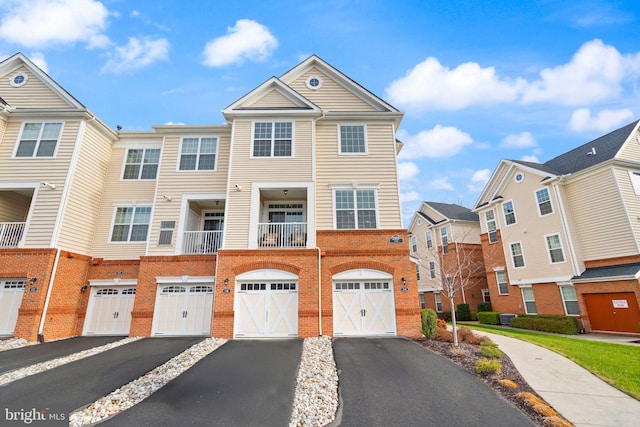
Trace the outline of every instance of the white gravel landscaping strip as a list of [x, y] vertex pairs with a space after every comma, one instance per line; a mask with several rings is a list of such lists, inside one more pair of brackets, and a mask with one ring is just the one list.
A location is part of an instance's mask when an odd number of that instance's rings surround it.
[[335, 419], [338, 404], [338, 377], [332, 347], [331, 337], [316, 337], [304, 339], [303, 350], [297, 379], [293, 409], [289, 426], [325, 426]]
[[37, 374], [50, 369], [88, 357], [102, 352], [140, 339], [140, 337], [134, 337], [132, 338], [126, 338], [101, 346], [89, 349], [66, 356], [11, 371], [4, 374], [0, 375], [0, 386], [4, 385], [16, 380], [24, 378], [31, 375]]
[[194, 345], [165, 363], [133, 381], [123, 386], [86, 407], [71, 414], [69, 419], [70, 427], [77, 427], [90, 425], [101, 421], [131, 407], [140, 402], [191, 367], [200, 360], [228, 341], [225, 339], [209, 338]]
[[30, 342], [22, 338], [11, 338], [4, 340], [0, 340], [0, 351], [10, 350], [36, 344], [39, 343], [36, 341]]

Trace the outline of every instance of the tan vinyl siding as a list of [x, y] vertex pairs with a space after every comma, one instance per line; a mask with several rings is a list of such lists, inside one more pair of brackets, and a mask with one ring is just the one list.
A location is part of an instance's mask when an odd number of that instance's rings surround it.
[[637, 132], [632, 132], [616, 157], [616, 159], [638, 162], [640, 162], [640, 132], [636, 131]]
[[[308, 71], [293, 82], [289, 86], [321, 108], [326, 110], [335, 111], [376, 111], [376, 109], [326, 75], [320, 72], [317, 68], [313, 67]], [[306, 80], [313, 75], [319, 76], [323, 82], [321, 87], [316, 90], [309, 89], [306, 85]]]
[[26, 218], [31, 201], [30, 197], [21, 194], [13, 191], [4, 190], [0, 190], [0, 222], [24, 222]]
[[465, 222], [456, 222], [451, 225], [452, 231], [449, 238], [451, 242], [474, 244], [481, 244], [480, 235], [480, 229], [479, 224], [475, 223]]
[[295, 103], [283, 96], [281, 93], [274, 89], [254, 103], [248, 106], [254, 108], [260, 108], [283, 107], [285, 108], [290, 107], [298, 107]]
[[225, 247], [231, 249], [246, 248], [248, 244], [248, 232], [250, 225], [250, 209], [258, 209], [258, 206], [251, 206], [251, 183], [256, 182], [312, 182], [313, 159], [312, 140], [312, 120], [299, 120], [294, 122], [294, 158], [251, 158], [252, 145], [251, 140], [253, 122], [248, 120], [235, 120], [234, 125], [234, 137], [230, 183], [231, 187], [238, 185], [242, 187], [242, 191], [230, 191], [227, 203], [227, 211], [225, 221]]
[[620, 199], [620, 195], [612, 169], [608, 168], [566, 185], [567, 198], [573, 213], [573, 221], [575, 225], [583, 255], [585, 260], [596, 260], [624, 256], [637, 253], [636, 245], [623, 204]]
[[508, 170], [508, 166], [502, 163], [501, 163], [492, 176], [491, 181], [488, 182], [484, 190], [483, 195], [483, 199], [478, 200], [478, 204], [491, 203], [493, 197], [499, 196], [501, 194], [494, 194], [503, 181], [504, 177]]
[[[640, 210], [640, 195], [636, 194], [632, 185], [628, 169], [622, 168], [614, 168], [614, 172], [622, 195], [623, 202], [626, 208], [627, 218], [633, 233], [633, 239], [637, 242], [640, 237]], [[639, 167], [636, 171], [640, 171]]]
[[[18, 69], [0, 77], [0, 92], [4, 100], [14, 108], [67, 108], [71, 106], [33, 74], [28, 71], [26, 67], [21, 67]], [[13, 87], [10, 83], [10, 77], [19, 72], [24, 73], [28, 78], [26, 83], [19, 87]]]
[[58, 143], [55, 157], [49, 158], [11, 158], [21, 129], [22, 122], [9, 122], [0, 147], [0, 160], [4, 166], [0, 170], [0, 182], [32, 182], [36, 183], [45, 181], [56, 185], [56, 190], [40, 187], [35, 194], [36, 199], [31, 216], [25, 241], [25, 247], [31, 248], [40, 247], [50, 247], [52, 235], [61, 201], [65, 182], [79, 127], [80, 121], [65, 121], [63, 125], [62, 133]]
[[99, 258], [112, 259], [137, 259], [145, 254], [147, 242], [122, 242], [110, 243], [113, 217], [117, 206], [128, 206], [134, 203], [138, 206], [146, 206], [152, 204], [155, 191], [156, 180], [125, 180], [121, 179], [127, 148], [113, 148], [111, 157], [106, 176], [106, 181], [103, 194], [92, 247], [92, 256]]
[[72, 181], [68, 200], [65, 208], [63, 221], [57, 245], [62, 249], [89, 255], [91, 250], [97, 219], [100, 212], [100, 205], [103, 187], [111, 153], [111, 141], [97, 130], [93, 123], [89, 122], [85, 128], [77, 161], [78, 163]]
[[399, 209], [399, 194], [396, 176], [396, 165], [394, 151], [394, 137], [392, 124], [366, 124], [368, 153], [364, 155], [338, 155], [338, 125], [334, 123], [323, 123], [317, 125], [317, 184], [316, 188], [317, 222], [317, 230], [324, 230], [333, 229], [333, 193], [331, 185], [349, 184], [377, 184], [379, 229], [392, 229], [401, 228], [402, 221]]
[[[168, 255], [176, 253], [177, 234], [180, 227], [180, 212], [182, 195], [186, 193], [193, 194], [225, 194], [227, 190], [227, 181], [230, 146], [230, 135], [214, 133], [206, 136], [218, 136], [218, 149], [216, 161], [216, 171], [178, 171], [181, 137], [172, 135], [165, 138], [159, 172], [159, 177], [148, 250], [148, 255]], [[176, 221], [172, 245], [158, 245], [160, 226], [161, 221]], [[172, 201], [168, 202], [163, 198], [163, 194], [172, 197]], [[197, 136], [205, 136], [203, 133]]]

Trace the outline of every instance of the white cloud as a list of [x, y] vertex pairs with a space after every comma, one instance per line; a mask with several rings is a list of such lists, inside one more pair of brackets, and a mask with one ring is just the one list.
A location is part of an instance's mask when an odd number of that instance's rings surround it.
[[420, 194], [418, 192], [412, 191], [408, 191], [410, 192], [402, 193], [400, 194], [400, 198], [401, 202], [409, 202], [419, 200], [421, 200]]
[[524, 155], [520, 160], [528, 162], [540, 163], [537, 156], [535, 155]]
[[417, 165], [413, 162], [398, 162], [398, 177], [400, 181], [409, 181], [416, 177], [419, 174], [420, 170]]
[[523, 82], [519, 80], [515, 82], [499, 79], [493, 67], [482, 68], [479, 64], [472, 62], [464, 63], [453, 69], [443, 66], [436, 58], [430, 57], [418, 64], [403, 77], [392, 82], [386, 90], [386, 96], [391, 103], [415, 110], [432, 110], [436, 109], [451, 110], [458, 110], [473, 105], [486, 105], [514, 101]]
[[29, 54], [29, 59], [37, 66], [46, 73], [48, 73], [48, 64], [47, 64], [43, 53], [39, 52], [35, 52], [30, 55]]
[[433, 129], [421, 132], [415, 136], [410, 136], [404, 132], [400, 133], [399, 139], [403, 140], [405, 145], [400, 153], [399, 158], [404, 159], [411, 159], [425, 157], [435, 158], [450, 157], [459, 153], [465, 146], [474, 143], [470, 135], [454, 127], [448, 126], [436, 125]]
[[540, 79], [529, 84], [524, 92], [522, 100], [524, 103], [539, 102], [550, 102], [565, 105], [586, 105], [616, 96], [622, 91], [622, 82], [626, 75], [625, 67], [632, 65], [638, 60], [630, 56], [623, 57], [615, 47], [604, 44], [601, 40], [595, 39], [582, 45], [567, 64], [545, 69], [540, 72]]
[[444, 178], [438, 178], [427, 182], [427, 188], [434, 190], [441, 190], [454, 191], [454, 187], [449, 181], [447, 177], [442, 177]]
[[116, 47], [114, 52], [111, 57], [103, 67], [101, 71], [104, 73], [112, 73], [117, 74], [127, 70], [139, 69], [161, 60], [168, 60], [169, 43], [168, 40], [163, 38], [154, 40], [148, 38], [138, 39], [131, 36], [127, 45]]
[[234, 64], [241, 63], [245, 60], [249, 60], [259, 62], [267, 59], [278, 45], [277, 39], [270, 33], [269, 29], [256, 21], [245, 19], [241, 19], [236, 22], [235, 26], [228, 28], [228, 34], [217, 38], [207, 43], [204, 50], [204, 65], [212, 67], [219, 67]]
[[491, 170], [487, 169], [482, 169], [480, 170], [476, 171], [472, 174], [471, 181], [467, 184], [467, 189], [471, 192], [478, 192], [482, 191], [491, 176]]
[[511, 134], [505, 137], [501, 144], [501, 147], [506, 148], [517, 148], [515, 149], [525, 148], [536, 147], [537, 143], [533, 135], [529, 132], [522, 132], [518, 134]]
[[631, 120], [634, 116], [632, 111], [628, 109], [608, 110], [602, 110], [594, 117], [591, 116], [591, 110], [587, 108], [582, 108], [574, 111], [568, 124], [568, 128], [573, 131], [595, 131], [604, 132], [613, 129], [626, 122]]
[[110, 41], [103, 33], [107, 26], [107, 20], [109, 13], [104, 5], [100, 1], [89, 0], [9, 0], [0, 2], [0, 9], [2, 16], [0, 23], [0, 38], [6, 42], [10, 42], [26, 47], [35, 48], [56, 45], [71, 44], [77, 42], [86, 42], [89, 47], [104, 47]]

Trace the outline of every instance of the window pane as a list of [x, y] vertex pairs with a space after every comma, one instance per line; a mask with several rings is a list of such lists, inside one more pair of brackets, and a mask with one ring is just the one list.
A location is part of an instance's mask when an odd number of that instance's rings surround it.
[[182, 170], [195, 170], [196, 166], [196, 160], [197, 156], [195, 155], [182, 155], [180, 159], [180, 164], [179, 169]]
[[253, 157], [271, 157], [271, 140], [255, 140], [254, 143]]
[[292, 154], [292, 145], [291, 140], [274, 140], [274, 157], [290, 157]]
[[141, 163], [143, 154], [143, 150], [133, 149], [131, 149], [128, 151], [126, 163]]
[[36, 143], [36, 141], [24, 141], [24, 140], [20, 142], [16, 153], [16, 157], [32, 157], [35, 149]]
[[114, 227], [112, 235], [112, 241], [127, 241], [128, 233], [129, 229], [129, 225], [114, 225]]
[[354, 201], [353, 192], [349, 190], [350, 191], [336, 191], [336, 209], [352, 209], [354, 206]]
[[40, 134], [40, 130], [42, 126], [42, 123], [26, 123], [24, 127], [23, 132], [21, 138], [23, 140], [37, 140]]
[[272, 130], [271, 132], [272, 124], [273, 123], [255, 123], [254, 130], [254, 139], [268, 139], [270, 140], [272, 136]]
[[336, 211], [336, 225], [337, 229], [355, 229], [355, 220], [353, 211], [347, 210], [341, 211]]
[[368, 210], [364, 211], [362, 210], [358, 210], [358, 228], [363, 229], [372, 229], [376, 228], [376, 219], [375, 210]]
[[158, 166], [156, 163], [155, 165], [147, 164], [148, 165], [144, 165], [142, 172], [141, 179], [156, 179]]
[[357, 204], [359, 209], [375, 209], [375, 192], [372, 190], [357, 190]]
[[277, 139], [289, 139], [289, 141], [292, 137], [292, 124], [289, 122], [276, 122], [275, 125], [275, 131], [274, 138]]
[[144, 159], [144, 163], [149, 163], [156, 164], [159, 162], [160, 150], [158, 149], [147, 149], [145, 153]]
[[58, 139], [62, 123], [47, 123], [44, 125], [44, 129], [42, 134], [41, 139], [46, 140], [53, 140], [57, 141]]
[[217, 140], [216, 138], [202, 138], [201, 141], [201, 146], [200, 153], [203, 154], [215, 154], [216, 150]]
[[141, 208], [137, 208], [135, 212], [134, 220], [134, 224], [147, 224], [150, 222], [151, 208], [149, 207], [143, 207]]
[[123, 179], [138, 179], [139, 172], [140, 170], [140, 166], [135, 164], [133, 165], [126, 165], [124, 170]]
[[37, 153], [36, 156], [39, 157], [52, 157], [54, 154], [56, 145], [56, 141], [41, 141], [38, 147]]
[[215, 168], [215, 155], [211, 154], [203, 155], [201, 153], [198, 165], [198, 170], [214, 170]]
[[182, 150], [181, 154], [197, 154], [198, 150], [198, 138], [184, 138], [183, 141]]
[[130, 223], [133, 211], [133, 209], [131, 208], [124, 207], [120, 207], [116, 209], [116, 214], [115, 223], [117, 224]]
[[340, 126], [340, 151], [343, 153], [361, 153], [365, 152], [364, 131], [364, 126]]
[[131, 234], [131, 238], [130, 241], [146, 241], [147, 237], [148, 225], [133, 225]]

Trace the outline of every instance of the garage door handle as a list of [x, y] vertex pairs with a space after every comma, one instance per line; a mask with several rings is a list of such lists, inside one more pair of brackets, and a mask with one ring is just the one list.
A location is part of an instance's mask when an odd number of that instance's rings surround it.
[[186, 318], [188, 313], [186, 310], [182, 312], [182, 317], [185, 318]]
[[361, 317], [366, 317], [366, 309], [361, 309]]
[[117, 319], [119, 315], [119, 312], [114, 312], [114, 316], [113, 314], [114, 319]]

